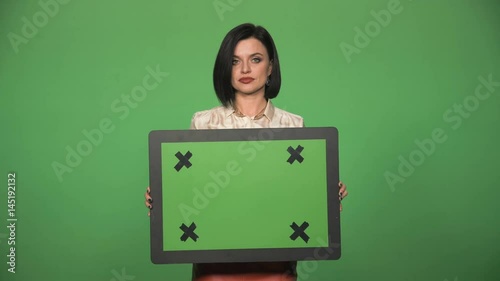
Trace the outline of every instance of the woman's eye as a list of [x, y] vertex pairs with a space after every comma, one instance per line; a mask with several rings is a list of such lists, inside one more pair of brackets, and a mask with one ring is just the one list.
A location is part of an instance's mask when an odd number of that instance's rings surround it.
[[259, 58], [253, 58], [253, 62], [257, 62], [255, 63], [261, 62], [261, 59]]
[[238, 63], [238, 60], [233, 60], [232, 63], [234, 65]]

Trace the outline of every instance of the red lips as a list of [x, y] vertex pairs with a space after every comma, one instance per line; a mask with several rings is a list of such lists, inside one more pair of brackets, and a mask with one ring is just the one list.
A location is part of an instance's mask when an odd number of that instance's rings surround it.
[[256, 79], [249, 77], [244, 77], [242, 78], [241, 78], [237, 81], [241, 81], [239, 82], [246, 84], [250, 83]]

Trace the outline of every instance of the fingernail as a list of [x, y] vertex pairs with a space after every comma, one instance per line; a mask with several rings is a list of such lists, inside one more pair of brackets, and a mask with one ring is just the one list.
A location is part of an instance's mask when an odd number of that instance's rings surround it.
[[150, 203], [152, 203], [153, 199], [152, 201], [152, 198], [149, 198], [148, 201]]
[[151, 211], [153, 207], [154, 206], [150, 205], [148, 207]]

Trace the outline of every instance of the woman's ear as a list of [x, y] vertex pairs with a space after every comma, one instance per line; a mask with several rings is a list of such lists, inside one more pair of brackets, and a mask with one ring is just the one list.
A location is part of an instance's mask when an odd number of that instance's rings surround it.
[[270, 76], [272, 72], [273, 60], [270, 60], [268, 68], [267, 75]]

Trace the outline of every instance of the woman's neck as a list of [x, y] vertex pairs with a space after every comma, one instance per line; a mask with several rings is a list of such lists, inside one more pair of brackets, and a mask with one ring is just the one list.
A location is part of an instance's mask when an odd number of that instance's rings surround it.
[[254, 117], [260, 113], [265, 109], [267, 105], [267, 101], [263, 95], [252, 95], [236, 94], [234, 108], [240, 113], [250, 117]]

